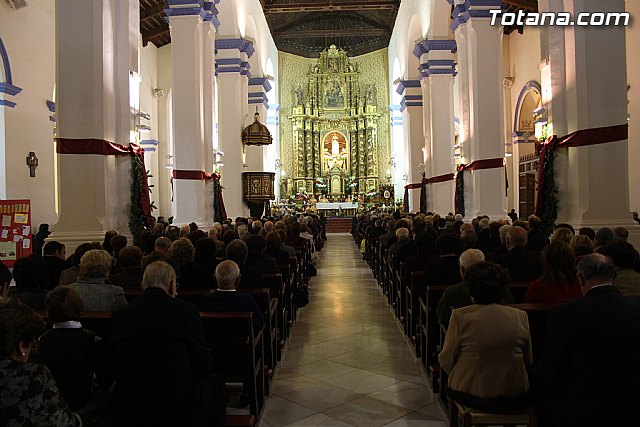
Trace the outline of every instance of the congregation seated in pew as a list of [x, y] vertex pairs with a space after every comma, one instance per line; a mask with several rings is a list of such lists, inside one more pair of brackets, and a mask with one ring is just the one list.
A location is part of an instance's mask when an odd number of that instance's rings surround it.
[[560, 303], [569, 301], [582, 297], [577, 276], [576, 262], [573, 250], [568, 244], [560, 241], [552, 241], [542, 250], [541, 257], [542, 273], [540, 278], [530, 283], [525, 298], [525, 303], [531, 303], [556, 302]]
[[624, 297], [613, 283], [616, 274], [615, 267], [611, 259], [601, 254], [592, 254], [584, 256], [578, 265], [578, 275], [583, 297], [552, 309], [548, 314], [547, 333], [542, 356], [535, 370], [535, 396], [540, 405], [541, 424], [557, 427], [589, 427], [633, 425], [638, 418], [637, 411], [640, 406], [640, 394], [637, 389], [640, 381], [640, 302], [633, 298]]
[[529, 403], [529, 383], [527, 371], [533, 360], [527, 315], [524, 311], [498, 304], [504, 297], [504, 291], [509, 280], [508, 273], [499, 265], [485, 261], [472, 266], [465, 272], [465, 278], [474, 304], [453, 311], [439, 360], [441, 368], [449, 374], [448, 385], [448, 396], [462, 404], [475, 409], [496, 411], [524, 409]]
[[112, 267], [112, 258], [107, 251], [100, 249], [94, 249], [86, 252], [81, 259], [80, 264], [80, 274], [77, 282], [69, 285], [79, 293], [83, 301], [85, 311], [109, 311], [123, 305], [128, 304], [124, 295], [124, 291], [121, 287], [110, 284], [107, 280]]
[[490, 260], [505, 268], [509, 271], [512, 280], [518, 282], [529, 282], [537, 279], [540, 275], [540, 264], [538, 256], [526, 250], [527, 240], [527, 234], [526, 230], [518, 226], [513, 226], [508, 230], [507, 237], [507, 247], [508, 251], [506, 254], [494, 257]]
[[[469, 287], [465, 277], [467, 271], [474, 266], [485, 261], [484, 253], [477, 249], [469, 249], [462, 253], [459, 259], [459, 270], [463, 281], [447, 288], [444, 292], [440, 300], [436, 311], [439, 323], [448, 327], [453, 307], [458, 308], [468, 306], [473, 304], [472, 298], [469, 292]], [[514, 296], [509, 288], [505, 286], [503, 298], [498, 302], [501, 304], [511, 304], [515, 303]]]
[[114, 424], [120, 426], [157, 425], [224, 425], [225, 405], [223, 385], [213, 370], [212, 354], [206, 344], [199, 312], [194, 305], [176, 299], [176, 276], [173, 267], [163, 261], [156, 261], [148, 266], [145, 271], [142, 284], [144, 295], [112, 313], [112, 332], [109, 342], [114, 361], [115, 383], [112, 403]]
[[229, 260], [220, 263], [217, 267], [215, 272], [215, 276], [217, 284], [217, 290], [212, 293], [202, 295], [198, 300], [197, 304], [199, 311], [230, 312], [239, 312], [248, 311], [253, 313], [253, 317], [254, 331], [259, 331], [263, 329], [264, 325], [264, 318], [254, 298], [250, 295], [236, 293], [240, 280], [240, 270], [236, 263]]

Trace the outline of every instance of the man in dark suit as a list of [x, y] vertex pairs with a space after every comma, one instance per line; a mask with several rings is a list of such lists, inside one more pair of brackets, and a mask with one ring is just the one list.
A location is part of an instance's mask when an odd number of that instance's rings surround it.
[[225, 426], [225, 404], [223, 386], [212, 370], [213, 363], [211, 351], [206, 345], [198, 310], [194, 305], [176, 299], [176, 277], [174, 269], [165, 261], [158, 261], [149, 265], [145, 271], [142, 284], [145, 294], [112, 314], [112, 330], [110, 342], [116, 380], [112, 405], [114, 425], [125, 426], [151, 425], [158, 426], [201, 426], [206, 425]]
[[239, 288], [243, 289], [250, 288], [264, 288], [266, 286], [262, 277], [262, 272], [246, 264], [248, 256], [248, 248], [244, 241], [238, 239], [234, 239], [226, 246], [226, 259], [233, 261], [239, 266], [241, 277]]
[[609, 258], [600, 254], [591, 254], [582, 258], [578, 266], [578, 276], [584, 297], [562, 305], [551, 310], [547, 321], [547, 334], [542, 357], [536, 370], [537, 392], [549, 425], [567, 427], [625, 426], [635, 424], [638, 418], [637, 411], [640, 404], [640, 301], [624, 297], [612, 284], [615, 277], [615, 266]]
[[542, 234], [542, 223], [540, 218], [532, 214], [528, 219], [529, 225], [529, 229], [527, 242], [526, 249], [532, 252], [541, 252], [548, 243], [549, 245], [550, 239]]
[[227, 260], [219, 264], [215, 271], [215, 275], [218, 286], [216, 292], [201, 296], [198, 301], [198, 307], [201, 311], [228, 312], [236, 312], [241, 311], [253, 313], [253, 317], [254, 333], [261, 330], [264, 325], [264, 318], [254, 298], [250, 295], [237, 293], [236, 291], [240, 282], [240, 270], [238, 266], [235, 262]]
[[56, 241], [49, 241], [44, 246], [43, 251], [44, 255], [42, 259], [46, 277], [45, 283], [41, 284], [41, 289], [50, 290], [59, 285], [62, 271], [68, 268], [67, 262], [65, 261], [66, 257], [66, 252], [65, 245]]
[[509, 270], [512, 281], [517, 282], [526, 282], [535, 280], [539, 278], [541, 271], [539, 256], [532, 254], [525, 249], [527, 242], [527, 232], [522, 227], [514, 226], [509, 229], [507, 236], [507, 245], [508, 253], [494, 257], [491, 261], [496, 263]]
[[414, 243], [410, 236], [410, 231], [406, 228], [401, 228], [396, 230], [396, 237], [397, 241], [390, 247], [387, 254], [389, 262], [393, 262], [394, 268], [400, 268], [400, 263], [404, 261], [410, 255], [416, 252]]
[[444, 233], [437, 238], [436, 242], [436, 246], [441, 258], [437, 261], [428, 265], [424, 271], [424, 283], [426, 286], [431, 285], [453, 285], [462, 281], [458, 263], [459, 260], [458, 255], [461, 246], [459, 236], [454, 233]]

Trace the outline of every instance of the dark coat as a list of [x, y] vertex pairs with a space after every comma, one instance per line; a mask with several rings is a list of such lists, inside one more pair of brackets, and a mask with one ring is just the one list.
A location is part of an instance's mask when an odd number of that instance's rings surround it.
[[194, 305], [169, 297], [161, 288], [148, 288], [141, 297], [113, 313], [110, 346], [114, 362], [115, 380], [112, 405], [115, 425], [122, 426], [152, 425], [157, 426], [202, 426], [214, 416], [212, 412], [221, 396], [214, 386], [213, 362], [211, 352], [206, 344], [198, 310]]
[[263, 254], [274, 258], [277, 264], [278, 265], [282, 265], [286, 266], [289, 265], [289, 255], [286, 251], [276, 248], [271, 247], [267, 247], [263, 252]]
[[114, 275], [109, 278], [111, 284], [122, 287], [125, 291], [128, 290], [137, 290], [141, 289], [141, 284], [144, 272], [143, 268], [141, 267], [133, 269], [126, 270]]
[[213, 293], [201, 296], [198, 301], [198, 307], [200, 311], [225, 312], [253, 312], [253, 317], [254, 333], [262, 329], [264, 325], [264, 317], [255, 300], [251, 295], [238, 293], [234, 291], [217, 291]]
[[552, 426], [572, 427], [621, 426], [635, 424], [640, 400], [640, 302], [631, 298], [625, 298], [614, 286], [602, 286], [590, 290], [585, 297], [559, 306], [550, 311], [547, 322], [547, 333], [542, 356], [536, 371], [537, 394], [541, 399]]
[[238, 287], [241, 289], [254, 288], [265, 288], [266, 285], [262, 277], [262, 273], [258, 270], [252, 267], [245, 264], [245, 265], [240, 266], [241, 279]]
[[541, 252], [544, 248], [546, 246], [550, 243], [550, 239], [542, 234], [537, 230], [532, 230], [528, 232], [528, 235], [526, 249], [532, 252]]
[[47, 290], [51, 290], [60, 284], [60, 277], [63, 270], [66, 270], [69, 266], [66, 261], [51, 255], [47, 255], [42, 257], [43, 267], [45, 271], [46, 282], [40, 286]]
[[69, 404], [72, 410], [76, 411], [84, 407], [92, 398], [93, 373], [99, 384], [108, 387], [113, 383], [105, 342], [98, 337], [92, 332], [85, 329], [58, 328], [46, 331], [40, 338], [38, 342], [38, 360], [46, 365], [51, 371], [62, 396]]
[[181, 289], [211, 289], [215, 288], [215, 284], [213, 276], [211, 276], [204, 270], [201, 267], [194, 263], [179, 266], [179, 273], [178, 282]]
[[30, 307], [34, 310], [40, 311], [44, 311], [45, 309], [44, 301], [47, 293], [47, 291], [39, 288], [29, 288], [13, 286], [9, 287], [8, 296], [19, 300]]
[[496, 263], [509, 270], [512, 282], [526, 282], [535, 280], [539, 278], [541, 274], [541, 270], [539, 256], [526, 251], [523, 246], [516, 246], [503, 255], [497, 256], [491, 259], [492, 262]]
[[459, 260], [458, 256], [445, 256], [440, 258], [438, 261], [428, 265], [425, 269], [424, 274], [424, 285], [453, 285], [462, 281], [458, 261]]
[[[246, 263], [246, 265], [259, 271], [263, 274], [267, 273], [279, 273], [280, 271], [278, 265], [273, 257], [257, 252], [249, 252]], [[288, 254], [287, 256], [287, 263], [288, 261]]]

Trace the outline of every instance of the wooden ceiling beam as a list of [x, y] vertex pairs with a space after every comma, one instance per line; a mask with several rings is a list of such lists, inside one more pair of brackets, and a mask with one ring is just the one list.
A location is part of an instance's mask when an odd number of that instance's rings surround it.
[[315, 37], [325, 37], [364, 36], [387, 36], [391, 35], [391, 30], [386, 28], [347, 28], [343, 29], [328, 29], [306, 30], [298, 30], [282, 32], [276, 32], [273, 34], [274, 38], [285, 39]]
[[265, 15], [273, 14], [288, 13], [313, 12], [328, 12], [351, 11], [368, 11], [391, 10], [397, 10], [399, 7], [399, 0], [370, 0], [368, 1], [354, 1], [344, 2], [328, 1], [323, 4], [315, 4], [310, 1], [299, 1], [286, 4], [274, 4], [265, 6], [264, 11]]
[[538, 0], [503, 0], [503, 3], [510, 6], [515, 6], [516, 8], [531, 12], [538, 12]]
[[163, 4], [152, 9], [144, 11], [144, 14], [141, 14], [140, 19], [141, 22], [154, 18], [163, 14], [166, 7], [164, 4]]
[[158, 28], [152, 31], [146, 32], [142, 34], [143, 40], [143, 45], [145, 45], [149, 42], [152, 41], [157, 38], [170, 34], [170, 30], [169, 26], [164, 27]]

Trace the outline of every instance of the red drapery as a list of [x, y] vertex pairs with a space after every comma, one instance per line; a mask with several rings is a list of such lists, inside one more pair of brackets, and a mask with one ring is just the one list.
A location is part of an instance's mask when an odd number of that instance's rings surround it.
[[140, 207], [148, 221], [151, 217], [151, 207], [147, 173], [144, 161], [144, 149], [136, 144], [131, 144], [127, 146], [100, 139], [91, 138], [85, 139], [56, 138], [57, 144], [57, 153], [62, 154], [78, 154], [113, 155], [117, 156], [134, 155], [138, 157], [141, 162], [142, 168], [141, 186], [139, 199]]
[[545, 188], [544, 175], [544, 169], [547, 153], [558, 148], [563, 148], [580, 147], [607, 143], [628, 140], [628, 124], [614, 126], [586, 129], [577, 131], [560, 138], [556, 135], [549, 137], [546, 142], [542, 145], [540, 152], [540, 158], [537, 173], [537, 185], [538, 183], [536, 198], [536, 215], [540, 216], [542, 208], [542, 201]]
[[174, 169], [173, 174], [173, 179], [190, 180], [214, 180], [217, 184], [216, 196], [219, 204], [220, 214], [223, 219], [226, 218], [226, 211], [224, 206], [224, 202], [222, 196], [222, 186], [220, 185], [220, 181], [221, 175], [218, 173], [210, 173], [202, 171], [192, 170], [178, 170]]

